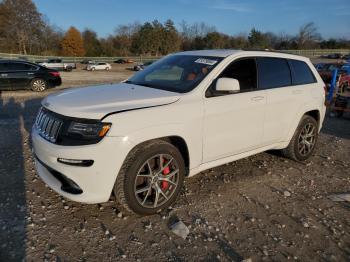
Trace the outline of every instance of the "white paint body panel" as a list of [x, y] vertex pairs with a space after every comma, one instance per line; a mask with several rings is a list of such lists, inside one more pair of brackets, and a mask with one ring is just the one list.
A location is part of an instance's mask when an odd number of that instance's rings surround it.
[[[195, 89], [188, 93], [182, 94], [122, 83], [118, 84], [73, 89], [47, 97], [42, 104], [50, 110], [62, 115], [79, 118], [98, 119], [112, 123], [111, 129], [105, 138], [95, 145], [81, 146], [63, 146], [55, 145], [41, 138], [34, 128], [32, 134], [34, 152], [42, 162], [73, 180], [83, 189], [84, 193], [80, 195], [67, 194], [60, 189], [59, 184], [41, 164], [37, 162], [37, 172], [50, 187], [60, 194], [74, 201], [93, 203], [103, 202], [108, 200], [119, 171], [129, 152], [136, 146], [145, 141], [170, 136], [179, 136], [186, 142], [189, 153], [189, 177], [206, 169], [271, 149], [280, 149], [286, 147], [293, 135], [300, 120], [304, 113], [313, 110], [319, 110], [321, 128], [325, 112], [323, 83], [317, 72], [307, 58], [291, 55], [275, 53], [228, 50], [207, 50], [178, 53], [182, 55], [220, 56], [225, 57], [206, 77]], [[287, 58], [305, 61], [310, 67], [317, 79], [315, 84], [249, 92], [206, 98], [205, 91], [227, 65], [238, 58], [259, 56]], [[58, 157], [70, 159], [92, 159], [96, 162], [90, 167], [78, 167], [65, 165], [57, 162]]]

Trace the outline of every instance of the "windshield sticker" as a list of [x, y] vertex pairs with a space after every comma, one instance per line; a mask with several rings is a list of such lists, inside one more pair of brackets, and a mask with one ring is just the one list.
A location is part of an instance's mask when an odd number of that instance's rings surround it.
[[197, 63], [209, 65], [211, 66], [217, 63], [217, 61], [215, 60], [208, 59], [202, 58], [198, 58], [200, 59], [195, 60], [195, 63]]

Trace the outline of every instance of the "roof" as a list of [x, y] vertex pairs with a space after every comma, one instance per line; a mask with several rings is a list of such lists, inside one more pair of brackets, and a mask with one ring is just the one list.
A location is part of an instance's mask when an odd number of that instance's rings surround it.
[[260, 56], [264, 56], [279, 57], [292, 59], [303, 60], [305, 61], [310, 59], [305, 57], [282, 52], [267, 50], [253, 50], [225, 49], [214, 49], [212, 50], [203, 50], [187, 51], [176, 53], [176, 55], [189, 55], [204, 56], [223, 57], [227, 57], [232, 55], [245, 54]]
[[191, 55], [206, 56], [225, 57], [232, 55], [236, 53], [242, 52], [242, 50], [226, 49], [214, 49], [212, 50], [201, 50], [187, 51], [176, 53], [179, 55]]

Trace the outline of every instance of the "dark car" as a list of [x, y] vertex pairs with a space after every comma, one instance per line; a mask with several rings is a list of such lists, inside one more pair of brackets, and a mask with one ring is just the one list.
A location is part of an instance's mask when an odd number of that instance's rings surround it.
[[133, 63], [134, 63], [134, 61], [130, 59], [117, 59], [119, 60], [115, 60], [114, 63], [122, 64]]
[[341, 59], [342, 58], [342, 54], [338, 53], [335, 53], [327, 55], [327, 58], [332, 59]]
[[59, 72], [53, 69], [51, 69], [32, 63], [26, 61], [4, 60], [0, 60], [0, 90], [9, 90], [26, 89], [30, 89], [37, 92], [41, 92], [49, 88], [61, 85], [62, 81]]

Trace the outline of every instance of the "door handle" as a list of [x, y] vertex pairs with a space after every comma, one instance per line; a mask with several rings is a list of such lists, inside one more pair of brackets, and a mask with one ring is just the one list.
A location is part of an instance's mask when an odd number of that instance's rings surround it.
[[255, 96], [257, 97], [252, 97], [251, 100], [254, 101], [259, 101], [264, 99], [264, 96]]
[[292, 94], [301, 94], [302, 92], [302, 90], [294, 90], [293, 89]]
[[31, 72], [27, 73], [29, 75], [33, 75], [35, 73], [29, 73]]
[[5, 77], [9, 75], [7, 74], [1, 74], [1, 77]]

